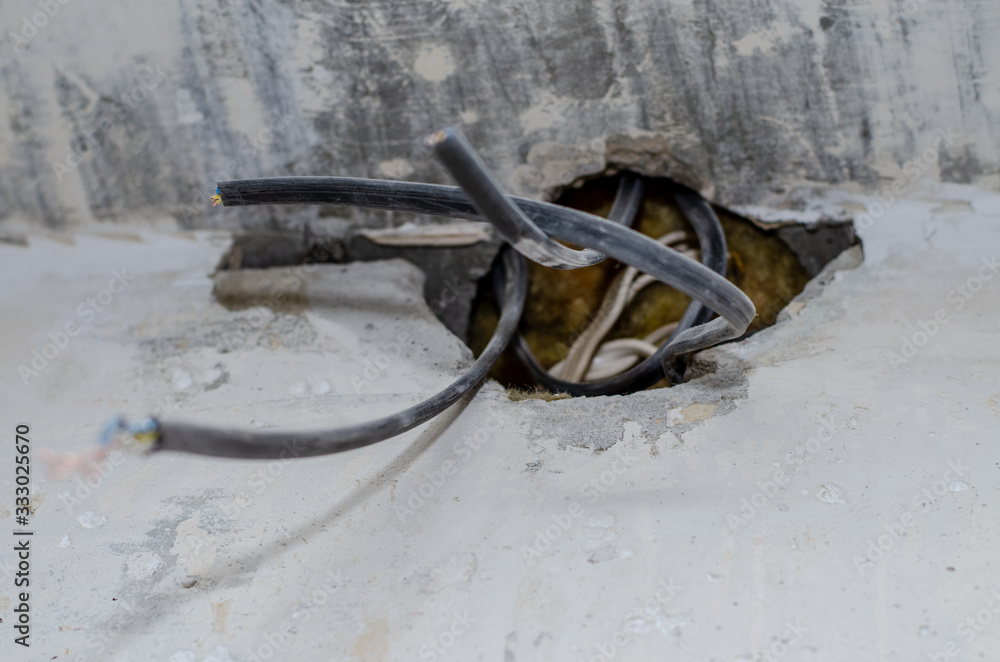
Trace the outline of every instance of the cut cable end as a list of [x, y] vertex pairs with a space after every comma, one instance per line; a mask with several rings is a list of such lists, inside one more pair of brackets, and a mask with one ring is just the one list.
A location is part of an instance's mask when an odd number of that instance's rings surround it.
[[212, 206], [216, 206], [222, 203], [222, 197], [220, 189], [217, 186], [215, 194], [211, 196]]
[[100, 448], [110, 448], [116, 441], [120, 441], [122, 445], [130, 450], [141, 451], [152, 450], [161, 436], [159, 424], [153, 417], [147, 417], [130, 421], [122, 417], [116, 417], [107, 423], [98, 438], [98, 444]]
[[161, 436], [158, 422], [150, 417], [130, 422], [123, 417], [119, 416], [107, 422], [98, 436], [98, 445], [82, 452], [56, 453], [47, 449], [41, 450], [41, 459], [48, 467], [50, 476], [56, 480], [63, 480], [75, 474], [81, 474], [87, 477], [102, 472], [104, 466], [115, 447], [119, 445], [130, 450], [148, 451], [153, 449]]
[[444, 143], [455, 136], [456, 133], [454, 129], [450, 127], [446, 127], [432, 133], [423, 139], [423, 143], [426, 148], [432, 149]]

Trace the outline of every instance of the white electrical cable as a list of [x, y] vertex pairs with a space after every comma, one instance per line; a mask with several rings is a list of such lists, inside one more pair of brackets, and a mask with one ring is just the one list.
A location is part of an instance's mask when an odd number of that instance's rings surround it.
[[[551, 376], [570, 381], [586, 381], [613, 376], [631, 367], [638, 361], [620, 356], [612, 364], [610, 355], [604, 358], [602, 367], [595, 371], [600, 377], [589, 378], [591, 365], [600, 351], [599, 343], [615, 325], [628, 304], [635, 298], [642, 289], [658, 280], [646, 274], [641, 274], [633, 267], [626, 267], [612, 282], [590, 324], [576, 339], [571, 346], [566, 357], [548, 370]], [[685, 231], [675, 231], [659, 237], [656, 241], [696, 260], [698, 251], [688, 250], [685, 241], [690, 237]], [[632, 356], [647, 357], [656, 351], [655, 346], [652, 351], [640, 356], [633, 351]]]

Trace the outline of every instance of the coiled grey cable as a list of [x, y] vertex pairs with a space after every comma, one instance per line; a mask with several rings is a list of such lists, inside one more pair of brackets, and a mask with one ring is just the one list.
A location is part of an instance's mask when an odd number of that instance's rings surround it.
[[[630, 174], [624, 174], [619, 182], [615, 197], [607, 219], [630, 228], [640, 208], [646, 185], [641, 178]], [[552, 391], [563, 391], [556, 382], [557, 378], [552, 376], [538, 364], [523, 335], [519, 333], [515, 345], [518, 357], [528, 370], [536, 382]], [[502, 301], [503, 279], [494, 273], [494, 295], [497, 301]], [[527, 282], [527, 268], [524, 273]], [[575, 382], [565, 381], [567, 385]]]
[[[681, 382], [686, 352], [674, 351], [676, 346], [671, 347], [671, 342], [683, 331], [707, 322], [714, 310], [693, 298], [676, 328], [658, 350], [637, 365], [616, 376], [592, 382], [577, 382], [560, 379], [549, 374], [537, 361], [523, 336], [519, 335], [516, 340], [515, 350], [520, 360], [534, 380], [554, 392], [561, 392], [576, 396], [592, 396], [628, 393], [648, 388], [666, 376], [674, 383]], [[702, 264], [723, 276], [726, 270], [727, 252], [725, 238], [721, 224], [709, 205], [697, 194], [681, 191], [674, 194], [678, 204], [695, 231], [701, 250]], [[633, 218], [609, 214], [609, 220], [630, 224]], [[502, 307], [501, 293], [498, 289], [496, 293]]]
[[[553, 238], [592, 248], [591, 253], [573, 252], [589, 256], [584, 261], [603, 259], [605, 255], [645, 272], [694, 298], [720, 314], [720, 318], [673, 335], [660, 350], [671, 356], [696, 350], [741, 335], [755, 316], [754, 305], [739, 289], [711, 270], [626, 227], [598, 217], [554, 205], [504, 195], [486, 171], [473, 168], [462, 171], [463, 188], [379, 180], [327, 177], [294, 177], [220, 182], [217, 195], [226, 206], [270, 204], [327, 204], [475, 219], [503, 224], [518, 237], [536, 237], [539, 231], [547, 238], [539, 244], [521, 242], [533, 253]], [[398, 413], [366, 423], [339, 428], [302, 432], [283, 432], [222, 429], [187, 423], [146, 419], [139, 423], [117, 422], [113, 432], [139, 430], [155, 450], [170, 450], [224, 457], [268, 459], [317, 456], [354, 449], [400, 434], [432, 418], [458, 400], [464, 392], [480, 383], [516, 331], [526, 295], [526, 265], [517, 253], [507, 250], [503, 257], [502, 311], [498, 325], [486, 349], [466, 374], [432, 398]], [[440, 140], [448, 154], [461, 157], [462, 150], [471, 150], [463, 141], [447, 139]], [[565, 256], [558, 250], [541, 258], [549, 261]], [[434, 151], [444, 161], [450, 157]], [[452, 165], [467, 162], [459, 158]], [[507, 214], [514, 207], [519, 214]]]

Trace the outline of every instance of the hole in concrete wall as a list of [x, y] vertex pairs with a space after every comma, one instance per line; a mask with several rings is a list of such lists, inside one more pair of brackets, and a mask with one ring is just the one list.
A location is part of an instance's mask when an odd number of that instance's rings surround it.
[[[414, 214], [398, 214], [395, 219], [398, 227], [377, 229], [361, 227], [347, 229], [337, 236], [316, 236], [307, 226], [300, 232], [286, 231], [252, 232], [234, 236], [232, 245], [222, 257], [216, 271], [213, 294], [220, 303], [231, 309], [244, 309], [259, 305], [292, 313], [307, 304], [300, 285], [283, 291], [280, 302], [268, 294], [267, 279], [244, 273], [238, 277], [230, 272], [294, 266], [306, 263], [343, 263], [392, 259], [406, 259], [425, 272], [424, 296], [432, 311], [452, 333], [464, 340], [467, 336], [471, 307], [476, 291], [476, 284], [489, 270], [500, 243], [486, 228], [486, 223], [458, 222], [426, 216], [417, 226], [427, 232], [412, 232]], [[391, 237], [384, 235], [402, 231]]]
[[[803, 290], [807, 282], [840, 253], [857, 243], [851, 224], [833, 222], [814, 225], [785, 224], [780, 227], [764, 226], [719, 207], [714, 207], [725, 232], [729, 250], [728, 277], [750, 297], [759, 312], [747, 334], [774, 324], [780, 311]], [[564, 358], [576, 336], [585, 329], [621, 265], [610, 260], [593, 267], [568, 271], [550, 269], [534, 264], [529, 265], [530, 290], [520, 329], [542, 366], [548, 368]], [[605, 339], [642, 337], [663, 325], [680, 319], [690, 298], [659, 282], [645, 288], [628, 307]], [[673, 193], [680, 186], [665, 178], [647, 178], [643, 204], [633, 228], [653, 238], [675, 230], [692, 230], [675, 203]], [[610, 210], [621, 174], [580, 181], [562, 193], [555, 202], [605, 217]], [[468, 341], [476, 356], [483, 350], [497, 322], [498, 312], [488, 279], [481, 280], [473, 308]], [[537, 386], [522, 366], [511, 348], [493, 368], [492, 376], [507, 387], [530, 390]]]
[[[337, 237], [318, 237], [308, 230], [238, 234], [216, 269], [214, 294], [220, 303], [234, 310], [261, 305], [294, 314], [309, 306], [300, 282], [296, 288], [283, 288], [280, 301], [269, 295], [275, 286], [266, 274], [254, 270], [311, 263], [340, 263], [398, 258], [409, 260], [425, 272], [424, 295], [432, 311], [458, 337], [464, 339], [478, 356], [487, 343], [498, 317], [487, 275], [500, 242], [488, 234], [455, 241], [464, 231], [460, 224], [444, 221], [452, 229], [445, 243], [436, 232], [408, 245], [386, 245], [371, 236], [385, 231], [355, 228]], [[764, 225], [715, 206], [726, 236], [730, 255], [727, 276], [753, 300], [759, 313], [749, 330], [750, 334], [774, 323], [778, 314], [825, 265], [857, 242], [850, 223], [830, 222], [808, 225], [789, 223]], [[521, 328], [540, 363], [547, 368], [564, 358], [573, 340], [586, 326], [621, 266], [610, 260], [594, 267], [563, 272], [529, 264], [530, 290]], [[689, 298], [658, 282], [644, 289], [628, 307], [606, 339], [643, 336], [662, 325], [681, 318]], [[690, 227], [675, 204], [673, 193], [680, 186], [667, 178], [647, 178], [642, 209], [633, 227], [652, 237]], [[555, 199], [556, 203], [604, 216], [609, 212], [621, 173], [582, 180], [567, 188]], [[492, 376], [508, 387], [530, 390], [536, 386], [510, 349], [493, 369]], [[400, 226], [413, 220], [413, 215], [401, 215], [392, 221]], [[441, 228], [441, 219], [428, 224]]]
[[220, 304], [231, 310], [244, 310], [259, 306], [272, 309], [276, 313], [298, 314], [309, 306], [302, 280], [276, 281], [262, 270], [274, 267], [287, 267], [305, 264], [340, 263], [345, 261], [345, 252], [342, 243], [335, 241], [325, 241], [314, 238], [307, 231], [303, 232], [258, 231], [235, 235], [229, 248], [222, 256], [213, 276], [213, 295]]
[[234, 236], [232, 244], [222, 257], [217, 270], [260, 269], [274, 267], [299, 265], [307, 262], [328, 263], [341, 263], [345, 261], [345, 247], [341, 242], [320, 240], [311, 236], [307, 230], [301, 233], [283, 231], [258, 231]]

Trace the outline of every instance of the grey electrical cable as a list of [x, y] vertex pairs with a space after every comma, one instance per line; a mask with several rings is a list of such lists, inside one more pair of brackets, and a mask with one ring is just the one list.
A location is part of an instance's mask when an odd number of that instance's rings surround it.
[[608, 214], [608, 219], [626, 226], [631, 227], [641, 206], [643, 195], [645, 191], [645, 183], [640, 177], [626, 173], [621, 177], [611, 209]]
[[[741, 335], [755, 315], [754, 305], [740, 290], [712, 270], [622, 225], [574, 210], [519, 198], [512, 198], [528, 217], [555, 238], [584, 246], [598, 246], [601, 253], [651, 275], [717, 310], [723, 317], [672, 336], [659, 351], [669, 356], [692, 351]], [[475, 219], [481, 218], [459, 188], [434, 185], [345, 178], [280, 178], [223, 182], [218, 187], [226, 205], [312, 203], [326, 203]], [[397, 433], [376, 423], [304, 434], [220, 430], [193, 425], [165, 422], [161, 423], [158, 448], [234, 457], [281, 457], [288, 439], [295, 439], [299, 456], [320, 455], [358, 447], [359, 441], [344, 441], [345, 429], [352, 435], [364, 435], [364, 444]], [[526, 270], [512, 268], [505, 284], [501, 319], [505, 319], [510, 289], [524, 292]], [[506, 250], [504, 264], [525, 264], [515, 251]]]
[[[711, 269], [659, 244], [654, 240], [614, 222], [580, 211], [514, 196], [509, 196], [528, 218], [554, 239], [584, 246], [599, 246], [599, 252], [650, 275], [698, 301], [723, 317], [680, 332], [667, 344], [678, 353], [686, 353], [737, 337], [743, 333], [756, 314], [753, 304], [740, 289]], [[370, 179], [327, 177], [289, 177], [227, 181], [218, 184], [223, 203], [228, 206], [276, 204], [323, 204], [433, 215], [474, 220], [484, 220], [459, 187]], [[708, 249], [707, 241], [703, 251], [703, 263]], [[702, 242], [701, 231], [696, 227], [696, 233]]]
[[[488, 220], [507, 224], [522, 237], [550, 236], [585, 247], [600, 247], [584, 254], [601, 260], [606, 255], [641, 270], [700, 301], [723, 317], [675, 335], [665, 344], [676, 353], [691, 351], [741, 335], [755, 315], [753, 304], [740, 290], [699, 263], [674, 253], [649, 238], [614, 223], [575, 210], [506, 196], [487, 175], [472, 168], [473, 178], [465, 182], [468, 192], [453, 187], [343, 178], [282, 178], [219, 183], [218, 196], [225, 205], [270, 204], [334, 204], [478, 219], [481, 215], [469, 198], [475, 199]], [[154, 448], [218, 456], [261, 459], [323, 455], [358, 448], [401, 433], [423, 423], [453, 404], [465, 391], [480, 383], [516, 331], [526, 292], [526, 265], [519, 255], [507, 249], [503, 256], [503, 304], [499, 324], [487, 348], [466, 374], [432, 398], [396, 414], [365, 423], [336, 429], [299, 432], [228, 430], [170, 421], [154, 421], [146, 437], [155, 438]], [[448, 154], [461, 156], [467, 145], [449, 140], [447, 133], [441, 143], [458, 149]], [[531, 241], [520, 246], [531, 245], [529, 252], [537, 251], [540, 244]], [[565, 257], [557, 250], [543, 258]], [[117, 427], [126, 430], [130, 424], [122, 420]], [[514, 207], [518, 213], [511, 217], [507, 213]]]
[[594, 265], [603, 261], [604, 256], [596, 251], [587, 249], [579, 251], [564, 246], [554, 241], [532, 222], [504, 193], [499, 184], [474, 150], [461, 133], [449, 127], [432, 134], [423, 142], [458, 183], [481, 215], [492, 223], [502, 238], [517, 251], [538, 264], [558, 269], [572, 269]]
[[[615, 196], [607, 218], [626, 227], [631, 227], [641, 206], [643, 196], [645, 189], [645, 184], [641, 178], [625, 172], [619, 181]], [[535, 376], [535, 381], [541, 384], [546, 385], [543, 381], [550, 374], [540, 367], [533, 355], [523, 334], [519, 333], [515, 345], [519, 357], [523, 364], [525, 359], [521, 359], [521, 352], [526, 352], [530, 357], [530, 361], [537, 369], [537, 373], [543, 373], [544, 377]], [[502, 284], [500, 279], [494, 277], [494, 288]], [[494, 294], [498, 301], [502, 298], [497, 290]], [[529, 371], [532, 366], [528, 366]]]
[[[673, 384], [682, 380], [686, 351], [677, 351], [676, 346], [671, 347], [672, 340], [688, 329], [704, 324], [712, 316], [713, 310], [694, 297], [671, 336], [662, 344], [657, 352], [623, 373], [610, 378], [589, 382], [578, 382], [563, 380], [551, 375], [538, 363], [524, 337], [520, 335], [516, 338], [515, 350], [520, 360], [534, 380], [552, 391], [578, 396], [593, 396], [629, 393], [647, 388], [667, 376]], [[727, 256], [725, 237], [719, 219], [700, 195], [679, 190], [674, 196], [679, 206], [694, 229], [701, 248], [702, 264], [721, 275], [725, 275]], [[617, 217], [613, 219], [631, 223], [632, 219]]]
[[363, 447], [405, 432], [435, 417], [453, 404], [467, 392], [482, 382], [515, 333], [522, 312], [526, 294], [525, 281], [519, 273], [526, 265], [512, 255], [503, 261], [508, 274], [505, 294], [511, 300], [502, 313], [496, 330], [486, 348], [468, 371], [446, 388], [425, 401], [404, 410], [375, 420], [339, 428], [315, 431], [281, 432], [217, 428], [172, 421], [156, 421], [158, 439], [154, 449], [187, 452], [212, 456], [257, 459], [273, 459], [309, 457], [336, 453]]

